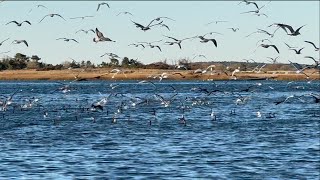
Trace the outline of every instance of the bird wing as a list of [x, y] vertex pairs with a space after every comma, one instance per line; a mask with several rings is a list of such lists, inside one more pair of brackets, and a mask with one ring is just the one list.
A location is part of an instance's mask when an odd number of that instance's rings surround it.
[[10, 39], [11, 38], [8, 38], [4, 40], [0, 43], [1, 44], [6, 41]]
[[14, 23], [18, 25], [19, 23], [16, 21], [11, 21], [6, 24], [7, 25], [11, 23]]
[[169, 36], [163, 35], [166, 37], [172, 39], [176, 41], [180, 41], [177, 39]]
[[316, 48], [317, 50], [317, 48], [313, 42], [309, 41], [303, 41], [310, 44], [314, 46], [314, 48]]
[[166, 24], [162, 24], [160, 25], [166, 27], [170, 32], [170, 29]]
[[21, 41], [28, 47], [28, 44], [26, 40]]
[[39, 22], [39, 23], [43, 21], [46, 17], [50, 15], [49, 13], [48, 15], [44, 16]]
[[214, 39], [210, 39], [214, 44], [217, 48], [217, 41]]
[[161, 48], [159, 47], [161, 46], [154, 46], [156, 47], [162, 52]]
[[102, 32], [100, 32], [96, 27], [96, 30], [95, 31], [98, 38], [104, 38], [104, 36]]
[[279, 52], [278, 48], [274, 45], [269, 45], [272, 46], [279, 54]]
[[59, 16], [60, 17], [64, 20], [67, 21], [59, 14], [54, 14], [55, 16]]
[[136, 27], [145, 28], [144, 26], [131, 20], [136, 26]]
[[98, 11], [100, 7], [102, 4], [103, 3], [99, 3], [96, 11]]
[[80, 43], [78, 41], [74, 39], [69, 39], [72, 40], [75, 42]]
[[31, 25], [30, 21], [26, 21], [28, 20], [21, 22], [24, 23], [24, 22], [29, 24], [30, 25]]

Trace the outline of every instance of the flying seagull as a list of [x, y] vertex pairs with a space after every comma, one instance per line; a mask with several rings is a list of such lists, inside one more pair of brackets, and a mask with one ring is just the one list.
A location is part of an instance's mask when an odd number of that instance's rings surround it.
[[61, 40], [61, 39], [67, 42], [72, 41], [77, 42], [75, 43], [80, 43], [78, 41], [74, 39], [64, 38], [59, 38], [55, 40]]
[[266, 57], [272, 60], [270, 61], [269, 59], [269, 62], [272, 62], [274, 65], [276, 63], [278, 58], [280, 57], [278, 55], [276, 58], [268, 57]]
[[59, 17], [66, 21], [60, 14], [49, 14], [45, 16], [40, 20], [40, 22], [39, 23], [43, 21], [45, 18], [49, 16], [50, 17], [58, 16]]
[[[291, 36], [295, 36], [300, 35], [300, 32], [299, 32], [301, 28], [305, 26], [305, 25], [302, 26], [295, 30], [294, 30], [292, 26], [284, 24], [279, 23], [275, 23], [270, 25], [267, 27], [276, 26], [282, 28], [287, 34]], [[289, 34], [287, 30], [291, 31], [290, 32]]]
[[161, 22], [151, 25], [154, 21], [153, 19], [147, 26], [142, 25], [131, 20], [135, 25], [136, 27], [142, 29], [140, 30], [146, 31], [151, 29], [151, 27], [155, 26], [160, 25], [164, 22], [162, 20]]
[[196, 37], [201, 39], [200, 43], [201, 42], [202, 43], [206, 43], [210, 41], [213, 42], [216, 47], [217, 47], [217, 41], [214, 39], [208, 39], [202, 36], [198, 36]]
[[234, 32], [238, 31], [240, 29], [238, 28], [227, 28], [230, 29]]
[[143, 46], [141, 47], [145, 48], [144, 44], [139, 43], [141, 44], [137, 43], [133, 43], [128, 45], [129, 46], [134, 46], [136, 47]]
[[7, 25], [11, 23], [15, 23], [16, 25], [20, 27], [20, 25], [21, 27], [23, 23], [26, 23], [30, 25], [32, 24], [28, 21], [26, 20], [24, 21], [23, 21], [20, 23], [19, 23], [16, 21], [11, 21], [5, 24]]
[[80, 19], [84, 20], [86, 18], [93, 17], [95, 16], [82, 16], [78, 17], [73, 17], [68, 19]]
[[278, 52], [276, 53], [280, 53], [277, 47], [276, 46], [271, 44], [272, 45], [266, 44], [260, 44], [259, 47], [262, 46], [260, 47], [267, 48], [272, 47]]
[[216, 21], [212, 21], [204, 25], [207, 25], [205, 26], [212, 24], [212, 23], [219, 24], [217, 23], [229, 22], [227, 21], [222, 20], [218, 20]]
[[88, 32], [93, 32], [94, 33], [96, 32], [92, 29], [86, 30], [81, 29], [77, 31], [76, 32], [76, 33], [80, 32], [84, 32], [84, 33], [88, 34]]
[[111, 38], [104, 37], [103, 33], [101, 32], [96, 28], [95, 30], [96, 32], [97, 37], [96, 37], [92, 40], [97, 43], [98, 42], [102, 42], [107, 41], [116, 42], [110, 39]]
[[300, 50], [294, 49], [293, 48], [288, 50], [294, 50], [296, 54], [301, 54], [301, 51], [305, 48], [298, 49]]
[[100, 6], [105, 5], [107, 5], [108, 8], [110, 8], [109, 4], [105, 2], [101, 3], [99, 3], [96, 11], [98, 11], [100, 8]]
[[192, 39], [190, 38], [186, 38], [179, 40], [179, 39], [168, 36], [165, 36], [164, 34], [164, 36], [173, 40], [175, 41], [173, 42], [165, 42], [165, 44], [170, 45], [172, 45], [177, 44], [181, 50], [181, 45], [182, 41], [189, 39]]
[[26, 40], [15, 40], [11, 43], [16, 44], [24, 43], [28, 48], [28, 44]]
[[266, 34], [271, 37], [274, 37], [275, 32], [279, 29], [276, 29], [273, 33], [269, 33], [268, 31], [262, 29], [258, 29], [258, 31], [256, 31], [246, 36], [247, 37], [251, 36], [253, 34], [257, 33], [261, 33]]
[[125, 11], [121, 12], [120, 12], [116, 15], [119, 16], [121, 14], [126, 14], [124, 15], [128, 14], [132, 16], [133, 16], [133, 14], [129, 12]]

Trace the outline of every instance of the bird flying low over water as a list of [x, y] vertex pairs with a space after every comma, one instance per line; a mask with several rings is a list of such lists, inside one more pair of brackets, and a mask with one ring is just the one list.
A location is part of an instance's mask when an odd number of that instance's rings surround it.
[[97, 37], [96, 37], [92, 40], [97, 43], [98, 42], [102, 42], [107, 41], [116, 42], [112, 40], [111, 39], [104, 36], [102, 32], [101, 32], [96, 28], [95, 30]]
[[28, 44], [26, 40], [15, 40], [11, 43], [16, 44], [24, 43], [28, 48]]
[[26, 20], [24, 21], [23, 21], [20, 23], [19, 23], [16, 21], [11, 21], [5, 24], [7, 25], [11, 23], [15, 23], [16, 25], [20, 27], [20, 25], [21, 27], [23, 23], [27, 23], [27, 24], [31, 25], [30, 21]]
[[47, 14], [49, 15], [44, 16], [40, 21], [39, 23], [43, 21], [46, 17], [52, 17], [57, 16], [61, 18], [66, 21], [60, 14]]

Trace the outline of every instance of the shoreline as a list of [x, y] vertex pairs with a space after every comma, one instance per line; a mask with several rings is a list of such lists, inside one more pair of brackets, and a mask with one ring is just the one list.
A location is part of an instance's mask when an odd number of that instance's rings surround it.
[[[78, 81], [95, 80], [159, 80], [159, 76], [163, 73], [166, 73], [167, 78], [163, 78], [163, 80], [233, 80], [233, 78], [223, 73], [219, 72], [212, 74], [209, 72], [202, 74], [194, 74], [192, 70], [172, 70], [150, 69], [123, 69], [123, 71], [115, 75], [109, 72], [113, 69], [89, 69], [85, 70], [81, 69], [73, 69], [71, 70], [53, 70], [47, 71], [25, 70], [10, 70], [0, 71], [0, 81], [11, 80], [69, 80], [76, 80], [76, 75]], [[266, 80], [266, 79], [298, 81], [303, 80], [316, 80], [316, 81], [320, 80], [320, 74], [317, 72], [312, 74], [312, 72], [304, 72], [309, 76], [309, 79], [303, 74], [298, 74], [291, 71], [282, 71], [280, 72], [256, 73], [248, 72], [244, 72], [236, 73], [237, 80]]]

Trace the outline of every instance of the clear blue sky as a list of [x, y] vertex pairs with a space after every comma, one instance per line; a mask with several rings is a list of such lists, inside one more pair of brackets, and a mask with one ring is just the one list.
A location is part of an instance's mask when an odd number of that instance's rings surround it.
[[[18, 52], [28, 55], [38, 55], [44, 62], [56, 64], [65, 61], [70, 57], [78, 61], [89, 60], [94, 63], [109, 62], [108, 56], [101, 58], [99, 57], [106, 52], [112, 52], [122, 57], [137, 58], [145, 64], [166, 59], [168, 63], [183, 58], [193, 58], [195, 54], [204, 54], [209, 59], [194, 59], [198, 61], [240, 61], [245, 58], [252, 58], [260, 62], [267, 62], [266, 56], [275, 57], [279, 55], [272, 49], [259, 48], [253, 53], [257, 46], [256, 41], [268, 37], [262, 34], [256, 34], [246, 38], [244, 37], [260, 28], [265, 29], [271, 32], [275, 27], [266, 28], [273, 23], [283, 23], [292, 25], [295, 29], [306, 24], [300, 31], [302, 35], [294, 37], [286, 35], [284, 31], [280, 29], [273, 38], [269, 38], [280, 50], [280, 62], [286, 63], [290, 60], [301, 63], [312, 64], [312, 60], [302, 58], [307, 55], [319, 58], [319, 52], [315, 52], [312, 46], [302, 41], [307, 40], [314, 42], [319, 46], [319, 1], [282, 1], [278, 2], [256, 1], [259, 6], [267, 4], [261, 11], [269, 16], [269, 18], [239, 13], [255, 9], [254, 5], [238, 5], [239, 1], [177, 1], [173, 2], [167, 1], [107, 1], [111, 8], [104, 6], [97, 12], [98, 1], [46, 1], [42, 2], [28, 1], [5, 1], [0, 4], [0, 42], [9, 36], [10, 40], [0, 46], [0, 53], [9, 50], [8, 56], [13, 56]], [[176, 46], [170, 46], [159, 44], [163, 51], [147, 48], [143, 50], [127, 45], [140, 41], [153, 41], [162, 39], [167, 40], [161, 35], [165, 35], [182, 38], [201, 35], [213, 31], [223, 33], [223, 35], [207, 36], [216, 38], [218, 45], [217, 49], [212, 43], [200, 43], [198, 39], [182, 42], [182, 51]], [[171, 30], [157, 27], [149, 31], [144, 32], [135, 27], [130, 20], [146, 25], [155, 17], [167, 16], [177, 21], [164, 20]], [[116, 41], [116, 43], [109, 42], [93, 43], [94, 34], [74, 33], [80, 29], [95, 29], [96, 27], [108, 37]], [[293, 51], [289, 51], [284, 42], [297, 47], [305, 47], [301, 55], [296, 55]], [[28, 20], [33, 24], [30, 26], [24, 23], [20, 28], [13, 24], [4, 25], [8, 22], [13, 20], [21, 21]], [[39, 23], [42, 18], [49, 13], [60, 13], [67, 21], [56, 17], [52, 18], [48, 17]], [[29, 47], [23, 45], [10, 44], [14, 39], [24, 39], [28, 41]], [[74, 38], [78, 40], [79, 44], [71, 42], [57, 41], [60, 37]], [[96, 17], [83, 20], [79, 19], [73, 20], [68, 18], [87, 15], [92, 15]], [[227, 23], [204, 25], [213, 20], [227, 20]], [[130, 11], [135, 16], [125, 15], [115, 16], [122, 11]], [[229, 27], [239, 27], [240, 31], [234, 32]], [[45, 5], [49, 9], [37, 8], [38, 4]], [[3, 53], [0, 57], [6, 57]]]

